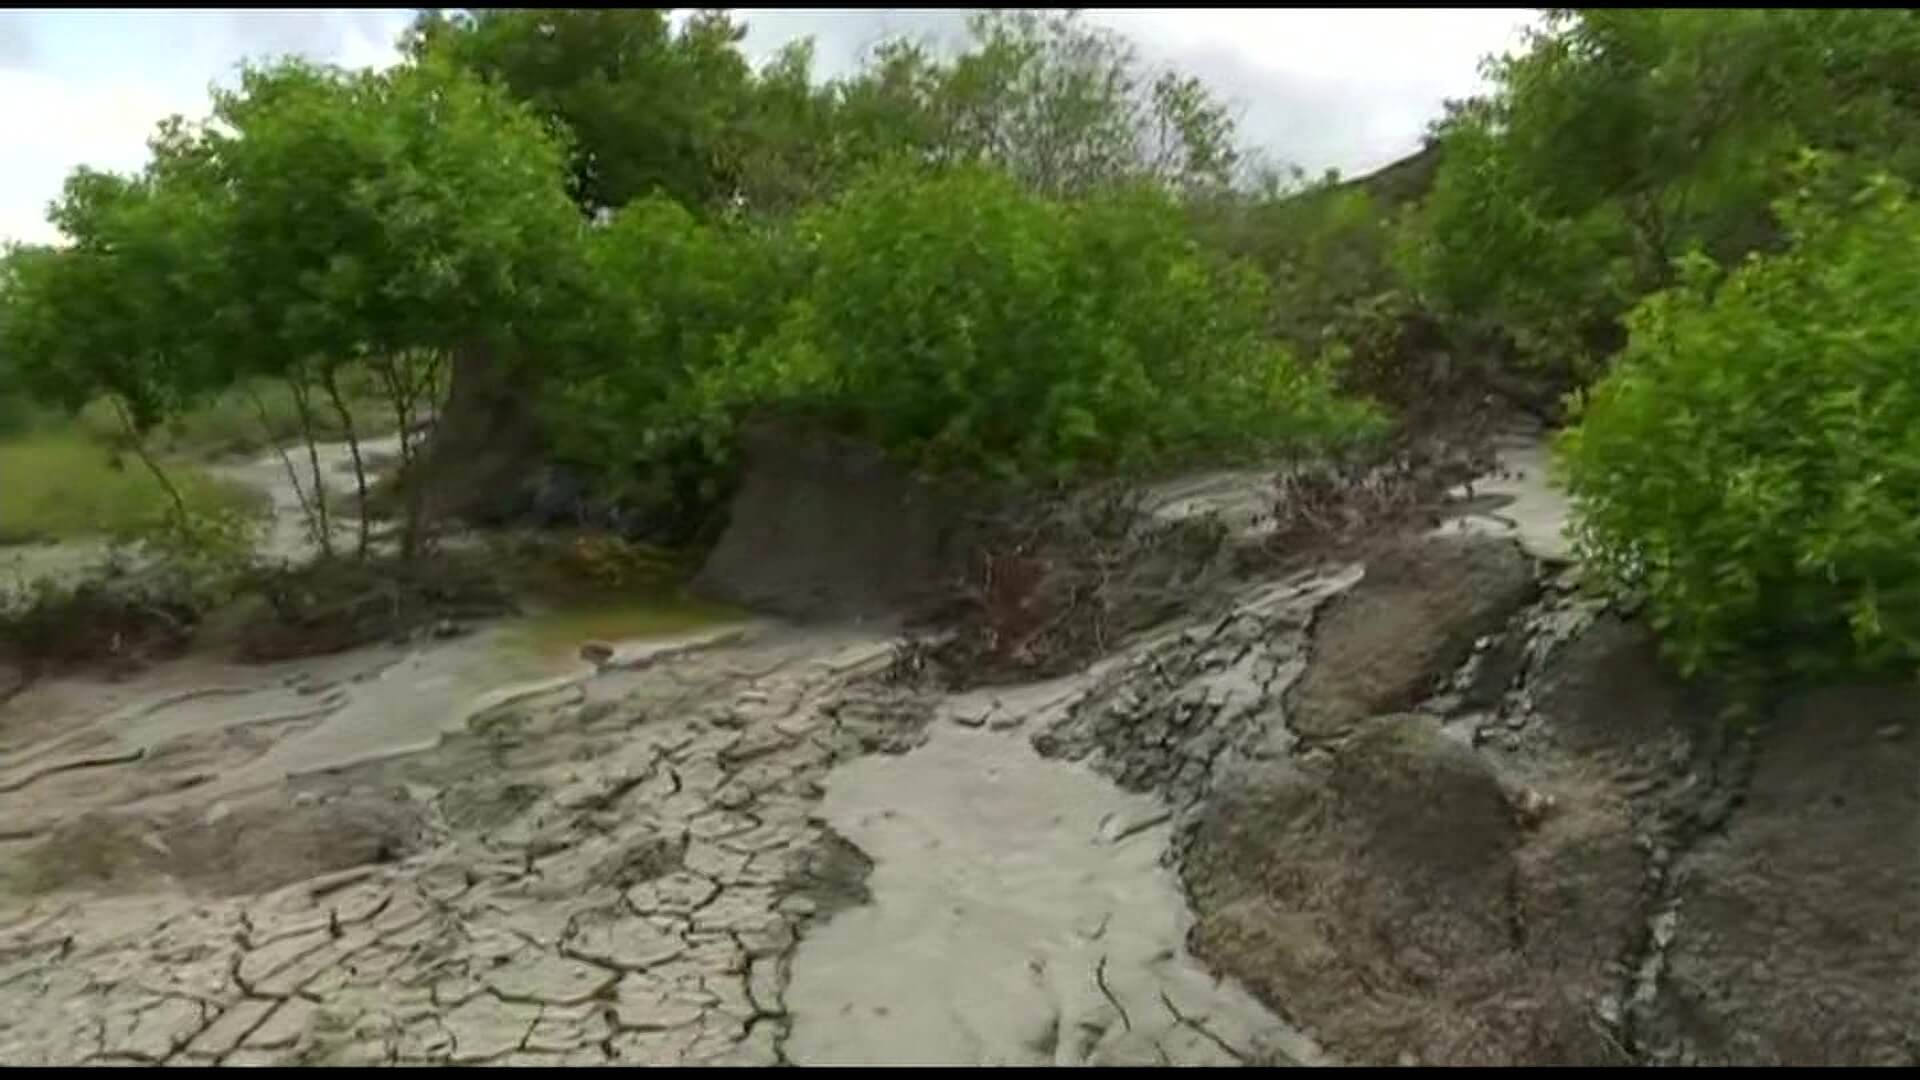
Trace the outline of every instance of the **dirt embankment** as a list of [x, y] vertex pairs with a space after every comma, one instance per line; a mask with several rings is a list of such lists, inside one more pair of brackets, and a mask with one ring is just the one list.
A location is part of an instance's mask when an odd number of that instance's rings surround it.
[[731, 505], [729, 524], [693, 585], [698, 590], [725, 603], [800, 620], [891, 619], [936, 605], [964, 569], [969, 550], [967, 496], [919, 479], [870, 448], [828, 435], [763, 425], [743, 436], [743, 482]]
[[1178, 636], [1140, 655], [1036, 742], [1049, 752], [1086, 755], [1123, 783], [1159, 790], [1185, 813], [1175, 844], [1196, 917], [1192, 946], [1344, 1061], [1357, 1064], [1913, 1064], [1920, 1049], [1920, 960], [1902, 932], [1920, 895], [1919, 737], [1911, 718], [1920, 700], [1909, 687], [1833, 688], [1783, 703], [1766, 727], [1743, 735], [1725, 725], [1711, 697], [1668, 676], [1645, 629], [1581, 600], [1503, 540], [1429, 538], [1369, 563], [1360, 581], [1320, 605], [1308, 628], [1295, 612], [1247, 609], [1207, 631]]

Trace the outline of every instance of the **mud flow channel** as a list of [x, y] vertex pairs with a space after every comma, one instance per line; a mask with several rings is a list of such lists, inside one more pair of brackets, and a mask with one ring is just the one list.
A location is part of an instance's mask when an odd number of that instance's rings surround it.
[[795, 1062], [862, 1064], [1236, 1064], [1261, 1041], [1282, 1038], [1293, 1057], [1312, 1057], [1311, 1048], [1238, 987], [1209, 976], [1184, 950], [1189, 920], [1177, 881], [1162, 861], [1170, 828], [1157, 800], [1122, 792], [1086, 768], [1038, 757], [1021, 737], [942, 724], [927, 745], [904, 755], [863, 758], [830, 774], [821, 810], [824, 820], [873, 859], [870, 904], [845, 912], [801, 941], [788, 994], [795, 1024], [786, 1051]]

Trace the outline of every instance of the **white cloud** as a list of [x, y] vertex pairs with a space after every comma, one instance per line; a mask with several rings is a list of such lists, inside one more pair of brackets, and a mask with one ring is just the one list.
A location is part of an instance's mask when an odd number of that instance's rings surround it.
[[0, 69], [25, 65], [33, 61], [36, 54], [27, 13], [20, 11], [0, 10]]
[[[53, 227], [43, 220], [47, 203], [57, 197], [65, 177], [77, 166], [124, 171], [139, 168], [146, 158], [146, 141], [159, 119], [173, 113], [204, 114], [210, 105], [204, 90], [147, 81], [131, 74], [117, 80], [79, 84], [39, 70], [0, 69], [0, 100], [26, 105], [0, 111], [0, 146], [8, 147], [9, 164], [0, 174], [0, 238], [43, 243], [57, 238]], [[58, 103], [37, 108], [33, 103]]]
[[[385, 66], [398, 60], [395, 40], [412, 15], [407, 9], [0, 11], [0, 140], [8, 159], [0, 174], [0, 239], [52, 240], [43, 212], [73, 166], [137, 169], [155, 123], [173, 112], [204, 116], [209, 82], [230, 83], [241, 60], [293, 53], [348, 66]], [[1243, 135], [1273, 155], [1316, 171], [1333, 164], [1349, 171], [1375, 167], [1411, 150], [1443, 100], [1478, 88], [1477, 60], [1517, 42], [1517, 28], [1534, 17], [1524, 10], [1090, 10], [1087, 17], [1133, 36], [1149, 58], [1193, 71], [1241, 106]], [[873, 41], [897, 32], [952, 39], [964, 29], [963, 10], [739, 10], [750, 31], [745, 47], [762, 58], [796, 35], [816, 36], [823, 73], [846, 72]]]
[[388, 66], [399, 59], [395, 41], [411, 12], [397, 10], [262, 10], [0, 12], [0, 44], [24, 28], [35, 47], [16, 56], [0, 51], [0, 99], [12, 107], [0, 110], [0, 146], [6, 147], [8, 163], [0, 172], [0, 241], [52, 242], [59, 234], [44, 218], [48, 203], [57, 198], [66, 177], [78, 166], [119, 171], [138, 170], [147, 158], [146, 142], [160, 120], [175, 113], [198, 119], [210, 111], [209, 85], [232, 85], [242, 62], [293, 54], [348, 66]]

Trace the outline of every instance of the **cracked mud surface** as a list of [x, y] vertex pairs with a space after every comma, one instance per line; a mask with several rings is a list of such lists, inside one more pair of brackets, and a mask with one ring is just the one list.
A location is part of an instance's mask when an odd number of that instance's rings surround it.
[[[428, 749], [345, 761], [246, 789], [229, 782], [128, 801], [128, 780], [167, 761], [196, 761], [202, 770], [263, 758], [319, 729], [275, 717], [355, 684], [353, 660], [299, 685], [201, 694], [194, 724], [171, 719], [187, 700], [173, 686], [117, 706], [90, 733], [68, 732], [57, 749], [8, 754], [14, 814], [59, 785], [78, 815], [11, 843], [0, 945], [0, 1059], [10, 1064], [757, 1063], [893, 1059], [903, 1038], [930, 1061], [1056, 1060], [1230, 1062], [1285, 1028], [1242, 992], [1209, 978], [1183, 953], [1184, 909], [1172, 876], [1159, 862], [1166, 830], [1152, 825], [1114, 845], [1097, 831], [1118, 813], [1151, 820], [1151, 806], [1068, 764], [1040, 760], [1014, 731], [965, 731], [925, 695], [873, 681], [894, 643], [873, 634], [758, 626], [745, 639], [477, 698], [465, 724]], [[930, 867], [969, 883], [974, 901], [1008, 900], [1013, 916], [985, 902], [919, 938], [938, 965], [989, 939], [1003, 949], [890, 995], [891, 1021], [842, 1015], [859, 1002], [839, 976], [876, 963], [911, 975], [889, 948], [923, 911]], [[992, 772], [1027, 801], [942, 823], [935, 819], [969, 797], [968, 768], [993, 792]], [[919, 793], [878, 828], [858, 793], [893, 800], [902, 782]], [[1048, 973], [1018, 999], [991, 988], [1032, 979], [1031, 959]], [[1020, 886], [1001, 876], [1022, 859], [1041, 872]], [[1046, 807], [1061, 782], [1076, 786], [1070, 810]], [[1000, 1011], [953, 1008], [960, 989]], [[933, 775], [957, 781], [947, 793], [918, 789]], [[1004, 833], [1010, 817], [1031, 817], [1019, 838]], [[936, 831], [947, 850], [914, 853]], [[256, 740], [234, 752], [235, 731]]]
[[[1312, 1048], [1241, 991], [1205, 974], [1184, 950], [1188, 917], [1165, 855], [1167, 816], [1080, 767], [1036, 756], [1025, 736], [1048, 725], [1062, 687], [1007, 688], [991, 703], [880, 684], [894, 642], [874, 632], [748, 624], [700, 640], [624, 649], [594, 670], [517, 655], [491, 627], [457, 640], [257, 667], [188, 658], [124, 683], [48, 680], [26, 688], [0, 715], [0, 1062], [30, 1064], [653, 1064], [868, 1060], [1213, 1063], [1311, 1058]], [[268, 553], [295, 558], [306, 549], [281, 462], [267, 454], [234, 474], [274, 494], [276, 526]], [[903, 927], [945, 977], [896, 981], [888, 1018], [858, 1017], [876, 967], [911, 976], [890, 952]], [[936, 923], [920, 919], [937, 899], [957, 899]]]
[[[843, 746], [857, 746], [864, 733], [821, 714], [826, 698], [866, 661], [885, 658], [884, 642], [773, 634], [753, 646], [606, 675], [477, 714], [470, 729], [430, 751], [353, 766], [195, 808], [208, 828], [262, 806], [287, 811], [383, 803], [417, 822], [410, 853], [307, 878], [262, 896], [178, 873], [178, 860], [153, 851], [155, 870], [174, 869], [170, 888], [122, 882], [121, 897], [58, 889], [14, 906], [0, 945], [0, 1059], [13, 1064], [131, 1061], [180, 1063], [669, 1062], [776, 1060], [787, 958], [798, 930], [850, 888], [821, 827], [807, 820], [814, 784]], [[118, 814], [135, 847], [148, 840], [179, 855], [191, 820], [137, 836], [153, 813]], [[43, 863], [71, 862], [72, 848], [45, 846]]]
[[[952, 694], [882, 680], [894, 642], [876, 631], [752, 623], [700, 639], [622, 649], [595, 670], [517, 665], [484, 630], [461, 640], [256, 669], [184, 661], [125, 684], [39, 682], [0, 709], [0, 1063], [31, 1064], [1560, 1064], [1912, 1064], [1920, 1061], [1920, 973], [1908, 938], [1919, 889], [1916, 700], [1910, 687], [1833, 687], [1791, 700], [1757, 733], [1728, 730], [1709, 699], [1661, 670], [1647, 629], [1574, 594], [1538, 564], [1561, 559], [1523, 527], [1499, 537], [1438, 537], [1371, 563], [1249, 584], [1226, 609], [1191, 614], [1064, 679]], [[1177, 492], [1190, 503], [1233, 498], [1231, 476]]]

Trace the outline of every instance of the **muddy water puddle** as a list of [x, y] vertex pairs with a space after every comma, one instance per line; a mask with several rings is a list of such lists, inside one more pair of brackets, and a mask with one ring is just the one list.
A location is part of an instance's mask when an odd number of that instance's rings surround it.
[[749, 617], [737, 610], [702, 601], [677, 590], [662, 590], [634, 596], [617, 596], [549, 606], [503, 627], [501, 642], [503, 649], [552, 665], [577, 660], [582, 643], [638, 643], [682, 636], [745, 623]]

